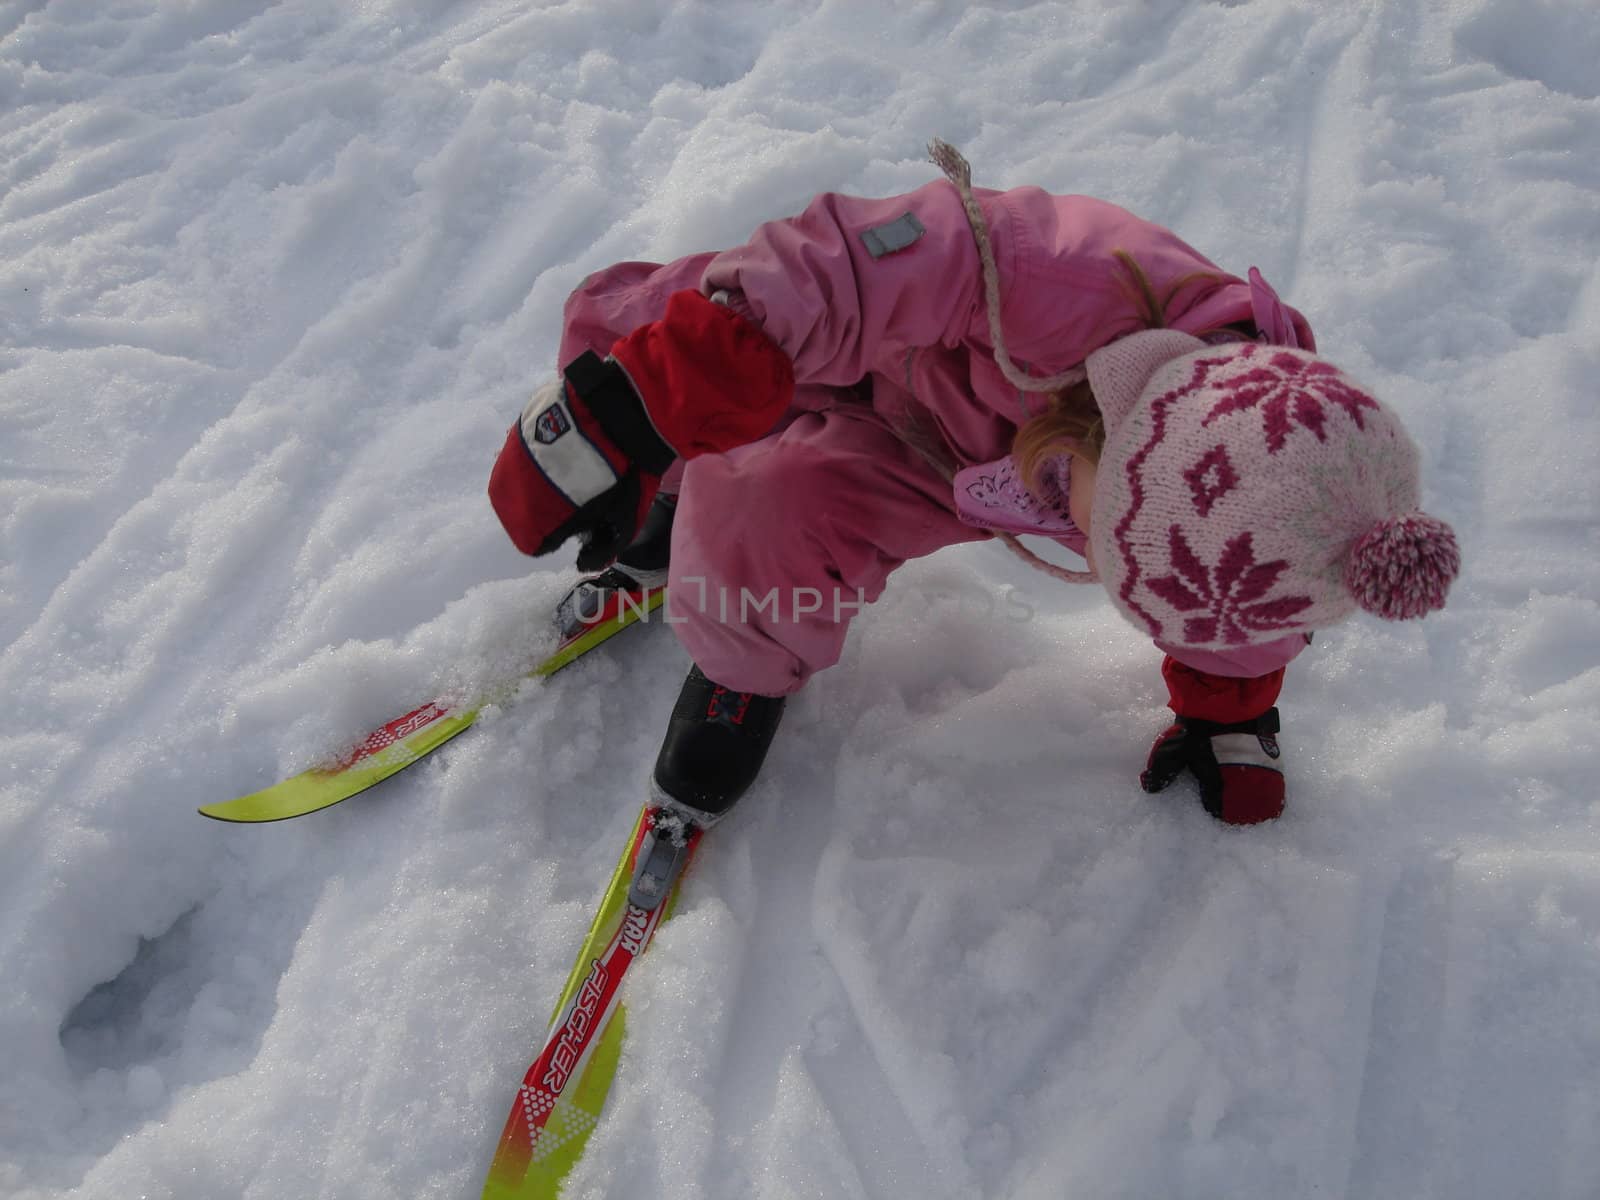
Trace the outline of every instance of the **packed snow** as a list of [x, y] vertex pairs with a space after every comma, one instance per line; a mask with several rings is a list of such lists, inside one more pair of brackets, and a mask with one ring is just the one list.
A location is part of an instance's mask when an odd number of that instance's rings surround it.
[[384, 786], [310, 819], [252, 828], [204, 821], [195, 806], [267, 786], [420, 702], [513, 679], [550, 645], [545, 614], [575, 575], [569, 557], [519, 558], [485, 502], [487, 470], [514, 413], [553, 369], [562, 299], [590, 270], [732, 244], [823, 190], [889, 195], [937, 178], [922, 148], [940, 135], [970, 157], [978, 183], [1097, 194], [1166, 224], [1235, 273], [1253, 264], [1313, 320], [1323, 351], [1389, 399], [1425, 448], [1426, 507], [1456, 525], [1466, 564], [1447, 611], [1423, 623], [1350, 622], [1296, 662], [1282, 704], [1291, 808], [1269, 827], [1222, 828], [1181, 788], [1149, 798], [1135, 777], [1164, 712], [1155, 652], [1090, 589], [1066, 589], [986, 544], [910, 563], [854, 629], [844, 660], [795, 699], [762, 782], [713, 837], [626, 996], [631, 1022], [616, 1089], [569, 1196], [680, 1198], [1595, 1198], [1600, 1187], [1600, 97], [1600, 12], [1591, 0], [1112, 0], [1003, 4], [589, 0], [582, 2], [0, 0], [0, 1093], [0, 1194], [18, 1200], [476, 1198], [504, 1118], [637, 807], [686, 659], [667, 628], [643, 628], [487, 713], [479, 727]]

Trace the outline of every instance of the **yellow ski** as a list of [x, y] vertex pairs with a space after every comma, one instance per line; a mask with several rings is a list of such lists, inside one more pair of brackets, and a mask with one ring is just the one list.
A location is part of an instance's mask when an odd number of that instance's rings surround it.
[[[468, 704], [455, 706], [436, 701], [421, 706], [372, 731], [335, 763], [313, 768], [265, 789], [241, 797], [199, 807], [201, 815], [228, 822], [255, 823], [278, 821], [318, 811], [351, 797], [411, 765], [469, 727], [492, 697], [483, 697]], [[613, 612], [566, 641], [529, 673], [529, 679], [550, 676], [611, 637], [657, 610], [666, 598], [665, 587], [646, 591], [641, 599], [622, 602]]]
[[624, 1029], [624, 1009], [618, 997], [626, 973], [649, 945], [659, 924], [670, 914], [681, 877], [700, 841], [701, 831], [671, 824], [659, 829], [660, 811], [646, 805], [603, 897], [559, 1001], [543, 1045], [519, 1088], [485, 1181], [482, 1200], [555, 1200], [565, 1179], [579, 1159], [600, 1116], [617, 1069]]

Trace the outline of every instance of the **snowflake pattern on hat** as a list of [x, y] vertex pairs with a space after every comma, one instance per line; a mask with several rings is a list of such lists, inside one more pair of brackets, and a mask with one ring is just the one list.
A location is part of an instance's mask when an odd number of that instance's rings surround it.
[[1148, 588], [1181, 613], [1203, 612], [1202, 616], [1185, 616], [1183, 641], [1193, 644], [1222, 642], [1233, 646], [1250, 642], [1252, 633], [1268, 633], [1277, 638], [1292, 624], [1292, 618], [1313, 603], [1309, 596], [1267, 596], [1289, 565], [1284, 559], [1263, 563], [1256, 561], [1250, 532], [1241, 533], [1227, 542], [1215, 567], [1206, 566], [1187, 542], [1179, 525], [1169, 529], [1169, 547], [1174, 573], [1149, 580]]
[[1337, 368], [1302, 353], [1291, 353], [1249, 344], [1239, 351], [1236, 359], [1253, 361], [1264, 356], [1267, 360], [1230, 379], [1225, 392], [1201, 423], [1203, 428], [1231, 413], [1260, 407], [1269, 453], [1280, 452], [1297, 423], [1325, 442], [1329, 403], [1343, 409], [1358, 429], [1363, 427], [1362, 409], [1378, 410], [1377, 402], [1352, 384]]

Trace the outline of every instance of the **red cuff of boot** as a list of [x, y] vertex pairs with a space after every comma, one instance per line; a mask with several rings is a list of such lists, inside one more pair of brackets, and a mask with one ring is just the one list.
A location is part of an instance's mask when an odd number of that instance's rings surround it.
[[[1222, 733], [1210, 739], [1210, 748], [1215, 757], [1218, 776], [1215, 788], [1201, 783], [1202, 803], [1213, 816], [1228, 824], [1247, 825], [1277, 818], [1285, 810], [1286, 794], [1274, 717], [1271, 724], [1272, 732], [1263, 737], [1255, 733]], [[1168, 656], [1161, 669], [1169, 690], [1169, 705], [1177, 715], [1189, 721], [1228, 725], [1255, 721], [1275, 706], [1283, 681], [1284, 669], [1251, 679], [1212, 675], [1187, 666]], [[1182, 736], [1185, 726], [1175, 724], [1158, 737], [1146, 770], [1146, 788], [1162, 745]]]

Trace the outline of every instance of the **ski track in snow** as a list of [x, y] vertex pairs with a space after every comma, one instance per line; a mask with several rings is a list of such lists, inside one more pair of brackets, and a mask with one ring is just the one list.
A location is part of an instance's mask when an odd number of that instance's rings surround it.
[[1154, 654], [1091, 593], [1060, 589], [988, 546], [910, 563], [854, 631], [845, 660], [794, 701], [764, 781], [711, 841], [635, 980], [617, 1092], [568, 1194], [697, 1197], [1589, 1197], [1600, 1195], [1600, 840], [1593, 786], [1600, 733], [1600, 75], [1600, 22], [1591, 5], [1548, 0], [863, 5], [646, 3], [97, 4], [0, 0], [0, 773], [0, 1194], [21, 1199], [475, 1196], [504, 1117], [631, 820], [686, 658], [665, 629], [640, 630], [481, 718], [480, 728], [378, 790], [309, 820], [250, 830], [205, 823], [193, 809], [301, 769], [430, 694], [470, 695], [536, 661], [570, 567], [516, 556], [481, 495], [506, 424], [551, 368], [566, 292], [601, 265], [731, 244], [825, 188], [883, 195], [933, 179], [921, 148], [935, 134], [964, 149], [981, 184], [1091, 192], [1167, 224], [1234, 272], [1254, 263], [1314, 321], [1323, 350], [1393, 400], [1425, 449], [1427, 506], [1456, 524], [1467, 565], [1445, 614], [1408, 627], [1354, 621], [1295, 664], [1283, 702], [1292, 810], [1271, 828], [1220, 829], [1179, 791], [1148, 799], [1133, 780], [1162, 714]]

